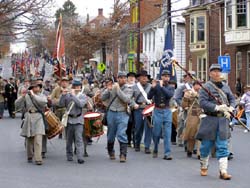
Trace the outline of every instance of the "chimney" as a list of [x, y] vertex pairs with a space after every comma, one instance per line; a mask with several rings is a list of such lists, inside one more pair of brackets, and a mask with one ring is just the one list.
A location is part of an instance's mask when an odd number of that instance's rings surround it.
[[103, 16], [103, 10], [104, 9], [100, 8], [98, 10], [98, 16]]

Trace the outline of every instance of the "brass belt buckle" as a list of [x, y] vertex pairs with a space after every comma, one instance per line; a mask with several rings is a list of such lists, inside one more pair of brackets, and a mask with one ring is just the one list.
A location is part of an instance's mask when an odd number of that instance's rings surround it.
[[166, 105], [162, 103], [158, 106], [162, 108], [166, 106]]

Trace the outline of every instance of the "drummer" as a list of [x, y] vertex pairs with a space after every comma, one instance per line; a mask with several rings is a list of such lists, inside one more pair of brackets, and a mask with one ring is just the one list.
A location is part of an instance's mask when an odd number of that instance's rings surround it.
[[71, 91], [66, 90], [62, 90], [62, 94], [59, 101], [59, 105], [68, 109], [72, 105], [70, 104], [74, 103], [72, 110], [69, 112], [69, 116], [67, 125], [66, 130], [66, 150], [67, 160], [69, 161], [73, 161], [73, 151], [72, 147], [73, 141], [75, 141], [77, 160], [79, 164], [83, 164], [84, 163], [83, 156], [83, 127], [82, 108], [86, 105], [87, 101], [87, 96], [81, 93], [81, 88], [82, 84], [80, 79], [75, 78], [72, 83], [72, 87]]
[[150, 91], [149, 92], [148, 96], [149, 100], [154, 98], [155, 103], [155, 107], [153, 113], [153, 137], [154, 145], [153, 158], [157, 158], [158, 156], [158, 145], [161, 137], [161, 133], [163, 129], [164, 131], [163, 135], [164, 143], [164, 155], [163, 159], [168, 160], [172, 160], [170, 144], [171, 142], [172, 117], [172, 112], [169, 106], [170, 99], [173, 97], [175, 89], [173, 85], [169, 85], [170, 75], [170, 71], [168, 70], [163, 70], [161, 76], [161, 80], [158, 81], [154, 80], [152, 82], [152, 86]]
[[137, 77], [138, 81], [133, 87], [133, 97], [135, 101], [135, 103], [139, 105], [139, 109], [134, 109], [133, 114], [134, 112], [135, 130], [135, 151], [138, 152], [140, 151], [140, 146], [142, 137], [144, 131], [144, 138], [145, 154], [149, 154], [151, 153], [150, 148], [152, 136], [152, 130], [151, 125], [147, 125], [151, 123], [151, 119], [149, 122], [146, 118], [143, 117], [142, 113], [146, 106], [150, 104], [151, 104], [151, 102], [147, 97], [147, 95], [151, 88], [151, 84], [147, 82], [151, 76], [146, 73], [148, 72], [144, 70], [137, 74]]

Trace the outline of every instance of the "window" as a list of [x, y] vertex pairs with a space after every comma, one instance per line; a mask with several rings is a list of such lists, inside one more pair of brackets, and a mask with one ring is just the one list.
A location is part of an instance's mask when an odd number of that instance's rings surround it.
[[237, 52], [236, 55], [236, 79], [239, 77], [241, 77], [242, 65], [242, 52]]
[[190, 18], [190, 43], [204, 42], [206, 37], [205, 36], [205, 16], [195, 16], [197, 17]]
[[226, 27], [227, 29], [231, 29], [232, 27], [232, 4], [231, 0], [227, 2], [226, 5]]
[[242, 27], [247, 26], [247, 15], [246, 11], [247, 7], [246, 0], [237, 0], [237, 27]]
[[197, 64], [197, 75], [198, 79], [206, 81], [207, 79], [207, 62], [205, 57], [200, 56], [200, 57], [197, 58], [198, 63]]
[[199, 5], [198, 4], [198, 0], [191, 0], [190, 4], [191, 2], [191, 6]]
[[147, 51], [147, 33], [145, 33], [145, 51]]
[[194, 18], [191, 18], [190, 23], [190, 42], [193, 43], [194, 43]]
[[205, 20], [203, 16], [199, 17], [197, 17], [197, 41], [205, 41]]
[[247, 83], [249, 86], [250, 82], [250, 51], [248, 51], [247, 54]]

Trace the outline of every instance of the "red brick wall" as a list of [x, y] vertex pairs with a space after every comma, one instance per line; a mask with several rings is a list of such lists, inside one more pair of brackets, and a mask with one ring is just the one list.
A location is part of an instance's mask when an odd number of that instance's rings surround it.
[[[207, 30], [206, 35], [207, 33], [208, 55], [208, 67], [213, 63], [218, 63], [218, 57], [220, 54], [220, 25], [219, 20], [220, 22], [219, 16], [221, 15], [221, 33], [222, 41], [221, 55], [229, 54], [231, 61], [231, 71], [228, 75], [228, 82], [233, 92], [235, 92], [236, 74], [236, 54], [238, 51], [242, 52], [242, 59], [243, 65], [242, 63], [241, 82], [245, 85], [247, 81], [247, 63], [246, 65], [247, 59], [247, 51], [250, 51], [250, 45], [241, 46], [233, 45], [225, 45], [224, 28], [224, 4], [212, 7], [212, 11], [207, 11]], [[186, 55], [187, 69], [189, 65], [188, 63], [191, 58], [192, 62], [192, 69], [197, 71], [197, 66], [196, 62], [197, 57], [194, 53], [190, 52], [189, 43], [190, 45], [190, 17], [186, 15]], [[221, 14], [219, 12], [219, 8], [221, 5]]]
[[156, 4], [162, 4], [162, 1], [164, 0], [141, 0], [141, 10], [140, 8], [141, 14], [140, 13], [141, 17], [141, 27], [143, 27], [157, 18], [161, 15], [161, 8], [155, 7]]

